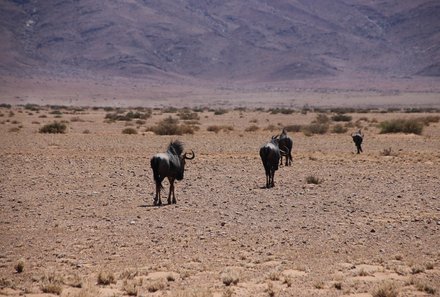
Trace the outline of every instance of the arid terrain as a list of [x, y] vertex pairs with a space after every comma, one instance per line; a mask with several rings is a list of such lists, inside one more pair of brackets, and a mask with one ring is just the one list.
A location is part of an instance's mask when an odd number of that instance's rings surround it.
[[[324, 122], [334, 116], [336, 112], [324, 111], [324, 116], [317, 111], [245, 109], [187, 111], [190, 120], [184, 123], [181, 111], [154, 109], [150, 118], [127, 121], [111, 119], [114, 109], [28, 106], [0, 107], [0, 296], [159, 296], [431, 296], [440, 296], [440, 133], [439, 112], [407, 112], [392, 110], [345, 110], [346, 122], [328, 121], [329, 130], [324, 134], [289, 132], [294, 141], [292, 167], [281, 166], [275, 176], [275, 188], [266, 189], [264, 172], [258, 152], [260, 147], [285, 126], [304, 127], [317, 120]], [[194, 150], [196, 158], [187, 162], [184, 180], [176, 184], [177, 205], [153, 207], [154, 185], [149, 160], [155, 153], [165, 151], [169, 142], [175, 139], [183, 141], [187, 150]], [[423, 128], [422, 134], [380, 134], [379, 124], [387, 120], [425, 118], [434, 119]], [[193, 134], [166, 136], [154, 135], [151, 128], [170, 116], [181, 121]], [[65, 134], [39, 134], [39, 129], [56, 120], [68, 126]], [[365, 135], [363, 154], [356, 154], [350, 134], [361, 127]], [[133, 113], [150, 114], [148, 109], [132, 109]], [[122, 134], [125, 128], [135, 129], [137, 134]], [[309, 176], [316, 178], [316, 183], [305, 182]], [[162, 195], [169, 193], [167, 182]]]

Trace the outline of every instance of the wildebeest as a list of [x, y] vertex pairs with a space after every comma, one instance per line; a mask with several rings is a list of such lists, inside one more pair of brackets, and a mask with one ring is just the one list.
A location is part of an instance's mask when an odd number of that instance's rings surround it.
[[285, 164], [286, 166], [290, 166], [292, 162], [292, 156], [291, 154], [293, 145], [293, 141], [287, 134], [287, 132], [284, 127], [279, 137], [279, 149], [286, 153], [285, 154], [281, 154], [280, 159], [280, 166], [282, 163], [283, 156], [285, 156], [286, 160]]
[[279, 147], [279, 141], [274, 135], [270, 142], [263, 145], [260, 149], [260, 156], [264, 166], [266, 177], [266, 188], [274, 187], [274, 175], [276, 170], [278, 170], [278, 166], [280, 159], [281, 153]]
[[[194, 159], [195, 155], [193, 151], [191, 151], [192, 155], [188, 157], [188, 153], [183, 153], [183, 144], [177, 140], [170, 143], [166, 152], [157, 154], [152, 157], [150, 162], [156, 187], [156, 193], [154, 199], [154, 205], [162, 205], [160, 194], [162, 188], [162, 181], [167, 177], [169, 181], [170, 185], [168, 199], [168, 204], [176, 204], [176, 200], [174, 190], [174, 180], [182, 180], [184, 176], [185, 162], [186, 159], [190, 160]], [[172, 200], [170, 199], [172, 194]]]
[[356, 146], [357, 150], [357, 154], [360, 154], [360, 152], [364, 152], [363, 151], [361, 146], [363, 141], [364, 136], [360, 129], [358, 131], [352, 134], [352, 138]]

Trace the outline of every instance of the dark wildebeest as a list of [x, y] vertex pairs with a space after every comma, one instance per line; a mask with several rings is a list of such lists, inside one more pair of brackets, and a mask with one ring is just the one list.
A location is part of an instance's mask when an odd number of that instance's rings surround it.
[[263, 163], [265, 169], [266, 179], [266, 188], [274, 187], [274, 175], [276, 170], [278, 170], [278, 165], [280, 160], [281, 152], [279, 146], [278, 140], [274, 135], [269, 143], [267, 143], [260, 148], [260, 156]]
[[[156, 192], [154, 200], [154, 205], [161, 205], [160, 191], [162, 188], [162, 184], [161, 184], [165, 177], [167, 177], [169, 181], [170, 185], [168, 199], [168, 204], [176, 204], [176, 200], [174, 190], [174, 180], [182, 180], [184, 176], [184, 172], [185, 162], [186, 159], [190, 160], [194, 159], [195, 155], [192, 150], [192, 154], [189, 158], [187, 153], [183, 153], [183, 144], [179, 141], [174, 141], [169, 144], [166, 153], [158, 153], [152, 157], [150, 162], [156, 186]], [[170, 199], [172, 194], [172, 200]]]
[[292, 162], [292, 156], [291, 154], [293, 145], [293, 141], [287, 134], [287, 132], [284, 127], [279, 137], [279, 149], [286, 153], [285, 154], [281, 154], [280, 159], [280, 166], [282, 163], [283, 156], [285, 156], [286, 160], [285, 164], [286, 166], [290, 166]]
[[360, 152], [364, 152], [363, 151], [361, 146], [363, 141], [364, 136], [360, 129], [359, 131], [356, 132], [352, 134], [352, 138], [356, 146], [357, 150], [357, 154], [360, 154]]

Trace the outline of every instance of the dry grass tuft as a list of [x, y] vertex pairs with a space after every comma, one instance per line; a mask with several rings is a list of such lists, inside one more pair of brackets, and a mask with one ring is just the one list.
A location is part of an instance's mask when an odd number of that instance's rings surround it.
[[381, 134], [392, 133], [403, 133], [408, 134], [412, 133], [417, 135], [421, 135], [423, 131], [424, 124], [420, 120], [414, 119], [395, 119], [391, 120], [382, 122], [379, 124], [380, 132]]
[[244, 129], [246, 130], [243, 131], [248, 132], [254, 132], [259, 130], [260, 129], [259, 127], [255, 125], [252, 125], [250, 126]]
[[238, 284], [239, 280], [239, 275], [237, 271], [230, 269], [229, 269], [222, 273], [221, 277], [223, 284], [225, 284], [227, 286], [234, 285]]
[[373, 293], [372, 292], [373, 297], [397, 297], [398, 295], [398, 291], [396, 287], [393, 283], [387, 282], [380, 284], [378, 288], [377, 287]]
[[122, 134], [126, 134], [131, 135], [138, 134], [137, 130], [133, 128], [126, 128], [122, 130]]
[[58, 134], [62, 134], [66, 132], [67, 126], [63, 123], [58, 122], [54, 122], [54, 123], [44, 125], [44, 126], [39, 129], [39, 132], [42, 133]]
[[100, 285], [109, 285], [113, 283], [116, 283], [116, 281], [115, 277], [113, 273], [108, 271], [100, 271], [97, 278], [97, 283]]
[[312, 175], [310, 175], [306, 177], [306, 183], [309, 184], [320, 184], [324, 181], [323, 180], [319, 178]]
[[164, 279], [159, 279], [149, 282], [146, 286], [148, 292], [153, 293], [158, 291], [163, 290], [165, 289], [167, 285]]
[[18, 273], [22, 273], [24, 270], [25, 263], [24, 259], [22, 259], [18, 260], [18, 261], [14, 267], [15, 271]]
[[[192, 289], [188, 289], [176, 291], [171, 294], [171, 297], [213, 297], [213, 294], [209, 289], [205, 288], [194, 288]], [[226, 296], [224, 292], [223, 295], [225, 297], [229, 297], [233, 294], [227, 295]]]
[[232, 131], [235, 129], [232, 126], [228, 125], [212, 125], [207, 127], [207, 131], [212, 132], [213, 132], [217, 133], [221, 131], [226, 132]]
[[63, 288], [64, 281], [62, 277], [61, 276], [54, 273], [50, 273], [42, 277], [40, 286], [43, 293], [48, 293], [52, 294], [61, 295]]

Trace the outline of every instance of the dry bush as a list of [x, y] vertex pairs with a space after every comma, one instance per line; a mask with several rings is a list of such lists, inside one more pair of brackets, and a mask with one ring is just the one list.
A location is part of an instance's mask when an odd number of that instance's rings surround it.
[[148, 292], [153, 293], [158, 291], [161, 290], [165, 289], [167, 285], [164, 279], [159, 279], [149, 282], [146, 286]]
[[255, 125], [252, 125], [250, 126], [244, 129], [246, 130], [243, 131], [248, 132], [254, 132], [259, 130], [260, 129], [259, 127]]
[[138, 134], [137, 130], [134, 128], [126, 128], [122, 130], [122, 134], [130, 134], [128, 135]]
[[340, 113], [342, 114], [337, 114], [331, 117], [332, 120], [338, 122], [350, 122], [352, 120], [352, 116], [347, 115]]
[[421, 265], [416, 265], [412, 267], [411, 268], [411, 273], [413, 274], [417, 274], [425, 272], [425, 267]]
[[12, 133], [15, 133], [20, 131], [20, 127], [13, 127], [8, 130], [8, 131]]
[[180, 111], [179, 111], [177, 115], [178, 115], [181, 120], [200, 120], [200, 117], [197, 112], [192, 112], [192, 111], [188, 109], [184, 109]]
[[288, 125], [283, 128], [285, 128], [287, 132], [301, 132], [303, 128], [303, 126], [302, 125], [298, 125], [292, 124], [294, 125]]
[[393, 152], [392, 153], [392, 148], [390, 147], [391, 148], [386, 148], [381, 151], [380, 154], [382, 156], [396, 156], [397, 154]]
[[85, 286], [73, 297], [94, 297], [99, 296], [99, 288], [96, 287], [89, 284]]
[[269, 125], [265, 128], [264, 129], [265, 131], [269, 131], [271, 132], [279, 130], [279, 127], [272, 124]]
[[217, 133], [221, 131], [226, 132], [232, 131], [235, 129], [232, 126], [228, 125], [212, 125], [207, 127], [207, 131], [212, 132], [213, 132]]
[[312, 123], [312, 124], [305, 126], [304, 125], [302, 130], [303, 132], [306, 136], [311, 136], [315, 134], [323, 134], [327, 133], [328, 129], [329, 129], [329, 125], [327, 124]]
[[382, 122], [379, 124], [380, 132], [381, 134], [392, 133], [407, 133], [405, 134], [412, 133], [417, 135], [421, 135], [423, 131], [424, 124], [420, 121], [416, 119], [395, 119], [391, 120]]
[[334, 126], [333, 125], [332, 132], [335, 133], [339, 134], [346, 133], [348, 130], [349, 129], [345, 127], [339, 124], [338, 124]]
[[97, 283], [100, 285], [109, 285], [113, 283], [116, 283], [116, 281], [115, 277], [113, 273], [108, 271], [100, 271], [97, 278]]
[[161, 121], [155, 126], [147, 128], [147, 131], [151, 131], [158, 135], [172, 135], [193, 134], [194, 132], [194, 127], [190, 125], [179, 125], [179, 120], [171, 117], [172, 116], [169, 116]]
[[216, 109], [218, 110], [214, 110], [214, 115], [222, 115], [227, 113], [229, 111], [225, 109]]
[[86, 122], [84, 120], [79, 117], [73, 117], [69, 120], [72, 122]]
[[14, 267], [15, 271], [18, 273], [22, 273], [24, 270], [25, 263], [24, 259], [22, 259], [18, 260], [18, 261]]
[[66, 132], [67, 126], [63, 123], [58, 122], [54, 122], [54, 123], [44, 125], [44, 126], [39, 129], [39, 132], [42, 133], [58, 134], [62, 134]]
[[64, 281], [63, 278], [59, 275], [54, 274], [56, 273], [49, 273], [42, 277], [40, 285], [41, 289], [43, 293], [48, 293], [52, 294], [61, 295], [63, 288]]
[[239, 280], [239, 273], [236, 271], [232, 269], [228, 269], [222, 273], [221, 276], [222, 282], [227, 286], [234, 285], [238, 284]]
[[130, 111], [125, 114], [119, 112], [109, 113], [106, 114], [105, 118], [108, 122], [121, 121], [131, 121], [134, 119], [146, 120], [146, 119], [150, 118], [152, 114], [152, 110], [148, 109], [147, 111], [143, 112], [136, 112]]
[[309, 184], [320, 184], [324, 181], [323, 180], [319, 178], [312, 175], [310, 175], [306, 177], [306, 183]]
[[143, 279], [142, 278], [135, 280], [136, 279], [128, 280], [124, 280], [123, 285], [123, 290], [127, 295], [132, 296], [137, 296], [139, 291], [139, 288], [142, 287], [143, 283]]
[[273, 297], [277, 294], [276, 293], [275, 287], [272, 282], [269, 282], [267, 285], [266, 293], [267, 293], [269, 297]]
[[313, 123], [322, 124], [328, 124], [330, 121], [329, 117], [327, 115], [323, 114], [319, 114], [315, 117], [317, 118], [313, 121]]
[[396, 287], [393, 283], [387, 282], [380, 284], [379, 287], [377, 287], [373, 293], [372, 292], [373, 297], [397, 297], [398, 295], [398, 291]]
[[[171, 297], [211, 297], [214, 295], [213, 294], [209, 289], [205, 288], [191, 288], [193, 289], [188, 289], [176, 291], [171, 294]], [[232, 293], [231, 295], [227, 295], [223, 294], [223, 296], [227, 297], [228, 296], [232, 296]]]
[[268, 111], [272, 114], [280, 114], [278, 113], [285, 114], [291, 114], [295, 112], [295, 110], [287, 108], [273, 108]]
[[420, 280], [411, 279], [409, 284], [412, 285], [414, 285], [417, 290], [421, 292], [425, 292], [425, 293], [433, 295], [436, 294], [437, 290], [437, 289], [430, 284], [427, 283]]

